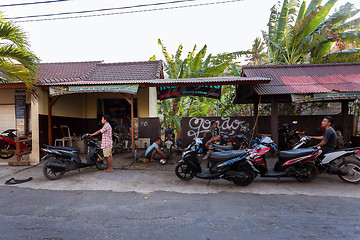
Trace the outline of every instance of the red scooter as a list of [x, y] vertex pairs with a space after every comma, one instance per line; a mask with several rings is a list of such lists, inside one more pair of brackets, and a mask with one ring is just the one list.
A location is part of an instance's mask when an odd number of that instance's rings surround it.
[[[16, 148], [16, 144], [15, 140], [16, 134], [13, 133], [16, 132], [16, 129], [9, 129], [5, 131], [0, 135], [0, 158], [4, 159], [8, 159], [14, 156]], [[29, 146], [28, 145], [23, 143], [24, 142], [20, 142], [20, 148], [29, 148]]]

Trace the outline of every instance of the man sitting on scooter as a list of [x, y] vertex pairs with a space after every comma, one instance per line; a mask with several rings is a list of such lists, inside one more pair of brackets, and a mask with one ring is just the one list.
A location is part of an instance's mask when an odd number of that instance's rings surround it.
[[325, 131], [323, 136], [310, 136], [310, 138], [314, 139], [323, 140], [318, 144], [315, 146], [320, 146], [322, 150], [322, 154], [320, 155], [323, 155], [331, 151], [335, 148], [337, 139], [336, 133], [334, 129], [331, 126], [333, 122], [333, 118], [331, 116], [327, 116], [322, 120], [321, 127], [322, 127], [326, 130]]
[[104, 126], [99, 130], [94, 133], [89, 135], [89, 136], [93, 136], [102, 133], [101, 149], [103, 149], [103, 153], [109, 165], [105, 172], [111, 172], [113, 171], [112, 162], [112, 147], [113, 143], [112, 136], [112, 128], [109, 122], [110, 122], [110, 116], [106, 114], [104, 114], [101, 121]]
[[205, 137], [207, 133], [211, 133], [211, 139], [205, 144], [206, 148], [210, 143], [215, 142], [215, 143], [219, 141], [220, 139], [220, 131], [215, 121], [211, 121], [211, 127], [209, 131], [205, 132], [203, 137], [205, 138]]
[[166, 155], [161, 151], [159, 147], [161, 143], [161, 138], [159, 137], [157, 137], [154, 143], [148, 147], [145, 153], [145, 157], [151, 162], [155, 162], [157, 160], [154, 160], [154, 155], [157, 153], [161, 155], [162, 157], [166, 159]]

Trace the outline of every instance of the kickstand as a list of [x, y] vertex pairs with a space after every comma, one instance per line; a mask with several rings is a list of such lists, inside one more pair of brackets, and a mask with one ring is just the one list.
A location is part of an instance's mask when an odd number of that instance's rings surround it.
[[211, 179], [209, 179], [207, 186], [209, 186]]

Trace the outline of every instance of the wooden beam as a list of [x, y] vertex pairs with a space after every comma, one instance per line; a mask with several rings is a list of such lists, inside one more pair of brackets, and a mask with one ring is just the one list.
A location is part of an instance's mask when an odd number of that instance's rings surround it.
[[0, 89], [25, 89], [27, 88], [25, 84], [21, 83], [15, 83], [13, 84], [0, 84]]
[[278, 144], [278, 124], [278, 103], [277, 99], [273, 96], [272, 95], [271, 110], [271, 136], [273, 141], [277, 144]]

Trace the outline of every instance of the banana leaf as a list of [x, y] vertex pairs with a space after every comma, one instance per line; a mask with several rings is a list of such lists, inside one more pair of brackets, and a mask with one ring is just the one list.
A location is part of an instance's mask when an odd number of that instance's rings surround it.
[[298, 12], [298, 17], [297, 15], [296, 23], [297, 23], [304, 17], [306, 9], [306, 3], [307, 2], [303, 1], [300, 8]]
[[357, 42], [355, 43], [360, 43], [360, 31], [353, 31], [349, 32], [345, 32], [340, 35], [341, 39], [344, 43], [352, 43]]
[[320, 5], [322, 1], [320, 0], [312, 0], [309, 5], [304, 15], [305, 16], [309, 14], [319, 6], [320, 6]]
[[198, 71], [194, 72], [189, 75], [190, 78], [205, 77], [212, 77], [221, 75], [226, 70], [230, 63], [226, 62], [225, 63], [215, 66], [209, 68], [201, 69]]
[[326, 63], [331, 63], [350, 62], [360, 62], [360, 48], [355, 48], [353, 49], [347, 49], [340, 52], [335, 52], [337, 53], [330, 54], [323, 59], [323, 62]]
[[205, 56], [207, 48], [207, 45], [204, 45], [204, 46], [196, 55], [192, 63], [191, 64], [191, 72], [195, 72], [200, 70], [203, 64], [203, 59]]
[[350, 21], [344, 23], [334, 28], [333, 29], [334, 32], [341, 32], [345, 31], [349, 29], [358, 29], [360, 26], [360, 18], [355, 18], [357, 19], [354, 19]]
[[286, 31], [288, 18], [289, 4], [288, 0], [284, 0], [280, 14], [277, 20], [277, 24], [276, 35], [274, 41], [278, 43], [279, 42], [284, 38], [285, 32]]

